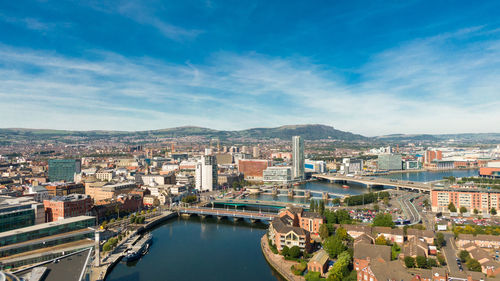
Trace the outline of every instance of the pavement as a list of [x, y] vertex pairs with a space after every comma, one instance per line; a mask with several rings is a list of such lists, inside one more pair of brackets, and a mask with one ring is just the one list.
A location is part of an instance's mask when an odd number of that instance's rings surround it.
[[286, 280], [291, 281], [305, 281], [305, 277], [294, 275], [291, 271], [291, 266], [299, 263], [285, 260], [284, 257], [278, 254], [274, 254], [270, 249], [266, 234], [261, 239], [261, 245], [263, 253], [267, 260], [275, 270], [279, 272]]

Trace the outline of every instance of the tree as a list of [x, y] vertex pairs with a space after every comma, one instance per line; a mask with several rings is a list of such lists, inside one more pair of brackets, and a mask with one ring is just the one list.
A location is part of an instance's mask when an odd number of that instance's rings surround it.
[[491, 208], [490, 213], [492, 215], [497, 215], [497, 212], [495, 208]]
[[470, 258], [466, 263], [468, 269], [471, 271], [481, 272], [482, 270], [481, 264], [476, 259]]
[[349, 267], [351, 260], [351, 256], [346, 250], [339, 255], [337, 260], [332, 267], [329, 272], [328, 279], [326, 280], [333, 281], [340, 281], [346, 276], [349, 274]]
[[390, 214], [380, 213], [376, 215], [373, 221], [373, 226], [377, 226], [394, 227], [395, 225], [395, 224], [392, 219], [392, 215]]
[[429, 203], [428, 199], [425, 199], [423, 202], [423, 206], [426, 207], [430, 206], [429, 205]]
[[310, 204], [310, 206], [309, 211], [311, 212], [315, 212], [316, 210], [316, 205], [317, 207], [316, 202], [316, 200], [311, 199]]
[[427, 261], [427, 266], [428, 268], [437, 267], [438, 265], [436, 259], [430, 258], [428, 258]]
[[446, 242], [444, 236], [444, 234], [440, 232], [439, 231], [436, 235], [436, 237], [434, 241], [436, 247], [439, 249], [444, 246], [445, 246]]
[[329, 255], [332, 259], [336, 258], [339, 254], [345, 250], [346, 248], [342, 241], [336, 236], [330, 236], [323, 242], [323, 246], [325, 250]]
[[332, 204], [336, 206], [341, 204], [341, 202], [340, 198], [335, 198], [332, 200]]
[[395, 241], [394, 243], [391, 247], [391, 259], [393, 260], [397, 260], [399, 254], [401, 250], [401, 249], [397, 243]]
[[232, 184], [233, 191], [234, 190], [238, 190], [240, 187], [240, 183], [238, 181], [234, 181]]
[[284, 246], [282, 250], [281, 249], [281, 254], [282, 256], [287, 257], [289, 254], [289, 248], [288, 246]]
[[339, 240], [344, 241], [348, 240], [348, 234], [346, 229], [342, 227], [338, 227], [335, 232], [335, 235]]
[[104, 220], [101, 225], [101, 226], [104, 230], [107, 226], [108, 222], [105, 220]]
[[389, 198], [387, 197], [386, 196], [383, 200], [384, 205], [389, 206]]
[[475, 208], [474, 207], [473, 213], [476, 215], [480, 212]]
[[406, 256], [404, 259], [405, 266], [408, 268], [411, 268], [415, 267], [415, 260], [414, 258], [410, 256]]
[[131, 224], [135, 223], [136, 219], [136, 216], [132, 215], [130, 218], [130, 222]]
[[319, 281], [324, 280], [321, 276], [320, 272], [308, 271], [308, 273], [304, 276], [306, 281]]
[[378, 204], [374, 204], [373, 208], [377, 213], [380, 209], [380, 208]]
[[465, 250], [461, 250], [459, 253], [459, 257], [462, 262], [466, 262], [470, 257], [470, 256], [469, 252]]
[[318, 213], [321, 215], [323, 215], [325, 211], [325, 202], [322, 200], [320, 200], [318, 208]]
[[329, 236], [329, 231], [327, 226], [324, 222], [323, 225], [322, 223], [319, 229], [319, 233], [320, 237], [324, 240], [325, 239]]
[[438, 261], [440, 265], [445, 266], [446, 264], [446, 260], [444, 256], [442, 255], [444, 254], [438, 253], [437, 258]]
[[454, 202], [450, 202], [448, 206], [449, 211], [452, 212], [456, 212], [457, 210], [454, 204], [452, 203]]
[[461, 206], [460, 209], [460, 213], [462, 214], [467, 212], [467, 208], [463, 206]]
[[289, 257], [295, 259], [299, 257], [301, 253], [300, 248], [298, 246], [294, 246], [290, 248], [288, 252]]
[[423, 256], [417, 256], [416, 259], [417, 266], [420, 268], [427, 268], [427, 259]]
[[380, 236], [376, 238], [375, 243], [377, 245], [387, 245], [388, 243], [384, 236], [385, 235], [380, 235]]

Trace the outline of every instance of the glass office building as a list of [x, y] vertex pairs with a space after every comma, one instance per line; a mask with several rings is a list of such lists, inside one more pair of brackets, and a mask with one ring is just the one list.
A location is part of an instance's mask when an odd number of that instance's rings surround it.
[[59, 181], [74, 182], [74, 174], [77, 173], [77, 174], [81, 172], [81, 160], [77, 159], [51, 159], [48, 161], [49, 171], [49, 181], [53, 182], [55, 181]]
[[7, 231], [34, 225], [35, 223], [35, 210], [29, 205], [22, 206], [17, 206], [6, 208], [0, 208], [0, 231]]
[[381, 170], [402, 170], [402, 156], [399, 154], [382, 154], [378, 156], [378, 169]]

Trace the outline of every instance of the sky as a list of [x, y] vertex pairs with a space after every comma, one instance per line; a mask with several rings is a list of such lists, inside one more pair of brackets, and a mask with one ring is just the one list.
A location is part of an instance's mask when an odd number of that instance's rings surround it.
[[500, 1], [312, 1], [225, 1], [203, 0], [163, 1], [17, 1], [0, 1], [0, 128], [40, 128], [82, 130], [147, 130], [191, 125], [217, 129], [230, 130], [298, 124], [325, 124], [343, 130], [370, 136], [398, 133], [463, 133], [500, 132]]

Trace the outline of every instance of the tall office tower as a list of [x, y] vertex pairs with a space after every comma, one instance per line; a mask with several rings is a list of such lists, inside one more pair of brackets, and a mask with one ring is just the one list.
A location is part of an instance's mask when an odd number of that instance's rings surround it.
[[197, 162], [196, 167], [195, 182], [196, 180], [196, 188], [200, 191], [204, 191], [206, 190], [211, 191], [218, 186], [218, 181], [217, 164], [216, 157], [212, 155], [203, 155], [200, 161]]
[[304, 144], [303, 139], [299, 136], [293, 136], [292, 139], [292, 164], [293, 178], [297, 178], [304, 179], [304, 164], [305, 160], [304, 153]]
[[49, 171], [48, 170], [49, 177], [49, 181], [59, 181], [74, 182], [74, 174], [79, 174], [81, 171], [81, 159], [51, 159], [48, 161]]
[[252, 154], [253, 158], [259, 158], [260, 156], [260, 151], [259, 147], [255, 146], [254, 148], [253, 146], [253, 152]]

